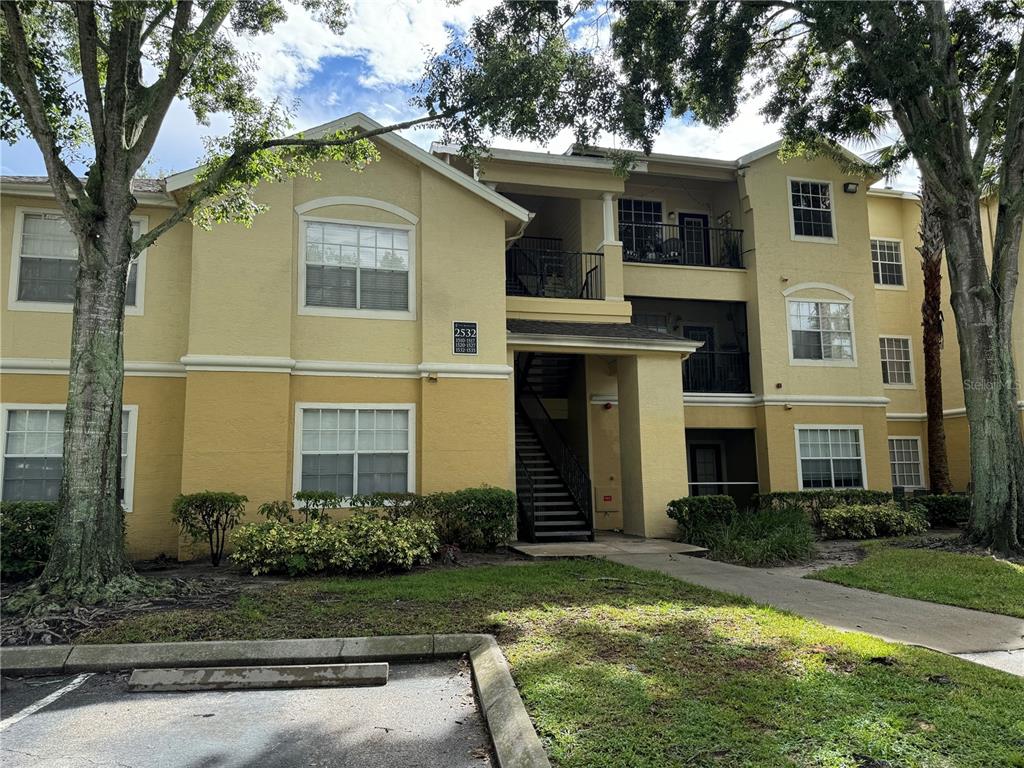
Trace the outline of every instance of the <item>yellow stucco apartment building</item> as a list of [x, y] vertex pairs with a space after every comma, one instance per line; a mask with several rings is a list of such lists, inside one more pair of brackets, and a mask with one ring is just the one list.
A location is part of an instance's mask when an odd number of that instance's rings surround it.
[[[541, 540], [581, 538], [608, 527], [646, 536], [672, 536], [665, 502], [690, 493], [729, 493], [746, 500], [752, 492], [836, 487], [917, 488], [927, 484], [916, 198], [905, 193], [872, 189], [827, 159], [779, 161], [774, 145], [732, 162], [658, 154], [639, 160], [625, 179], [599, 151], [556, 154], [496, 150], [473, 168], [446, 146], [425, 152], [397, 135], [375, 139], [383, 158], [362, 173], [324, 164], [318, 178], [261, 186], [256, 197], [269, 208], [251, 227], [178, 225], [131, 267], [126, 315], [123, 457], [129, 549], [137, 557], [179, 554], [179, 538], [168, 511], [176, 493], [212, 489], [244, 493], [252, 506], [306, 489], [427, 492], [486, 484], [516, 489], [523, 509], [520, 537]], [[5, 177], [2, 187], [2, 327], [0, 364], [3, 410], [3, 498], [55, 498], [58, 487], [76, 250], [43, 178]], [[944, 361], [949, 451], [954, 484], [964, 490], [969, 477], [966, 425], [952, 313], [947, 310]], [[187, 191], [193, 172], [137, 183], [139, 228], [156, 225]], [[359, 114], [320, 128], [375, 124]], [[1023, 306], [1018, 302], [1017, 339], [1024, 339]]]

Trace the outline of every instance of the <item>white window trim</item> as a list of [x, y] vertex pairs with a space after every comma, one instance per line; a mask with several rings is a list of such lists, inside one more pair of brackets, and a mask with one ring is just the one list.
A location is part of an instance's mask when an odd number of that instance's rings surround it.
[[[854, 316], [854, 303], [852, 299], [842, 299], [811, 297], [787, 297], [785, 306], [788, 348], [789, 362], [791, 366], [830, 367], [836, 367], [849, 368], [858, 366], [857, 355], [857, 345]], [[796, 359], [794, 353], [790, 306], [792, 302], [845, 304], [849, 306], [851, 343], [853, 359]]]
[[[883, 375], [883, 388], [888, 389], [896, 389], [913, 390], [917, 388], [917, 380], [914, 362], [914, 350], [913, 337], [908, 335], [892, 334], [880, 334], [879, 341], [883, 339], [902, 339], [908, 341], [909, 364], [910, 382], [905, 384], [888, 384], [884, 382], [884, 372]], [[879, 354], [880, 366], [883, 361], [881, 359], [881, 342], [879, 345]]]
[[[122, 409], [127, 412], [128, 419], [127, 440], [124, 476], [122, 480], [124, 488], [124, 505], [125, 512], [131, 512], [134, 505], [134, 488], [138, 417], [139, 406], [135, 404], [123, 404]], [[6, 443], [9, 412], [13, 410], [45, 410], [49, 411], [58, 410], [62, 411], [66, 410], [66, 403], [3, 403], [0, 407], [0, 442], [0, 487], [2, 489], [4, 464], [3, 460], [6, 456]]]
[[[319, 216], [299, 215], [298, 266], [298, 315], [409, 321], [416, 320], [416, 297], [417, 291], [416, 268], [416, 224], [379, 223], [370, 221], [328, 218]], [[309, 306], [305, 305], [306, 287], [306, 222], [312, 222], [392, 229], [406, 231], [409, 237], [408, 310], [386, 310], [343, 308]]]
[[[405, 410], [409, 413], [407, 483], [408, 492], [416, 492], [416, 405], [412, 403], [334, 403], [312, 402], [296, 402], [294, 412], [293, 443], [293, 470], [291, 499], [295, 501], [295, 495], [301, 491], [302, 471], [302, 414], [305, 409], [352, 410]], [[346, 502], [341, 507], [345, 508], [350, 505]]]
[[[829, 244], [836, 244], [838, 240], [838, 231], [836, 211], [836, 201], [833, 182], [827, 180], [795, 177], [787, 177], [786, 186], [786, 202], [790, 224], [790, 232], [791, 240], [797, 242], [809, 242]], [[832, 204], [831, 214], [833, 234], [831, 238], [802, 235], [797, 235], [795, 231], [795, 221], [792, 197], [792, 182], [806, 182], [825, 185], [829, 188], [829, 198]]]
[[[18, 299], [24, 219], [26, 214], [64, 215], [60, 209], [27, 207], [18, 206], [15, 210], [15, 219], [12, 248], [11, 267], [7, 308], [16, 311], [27, 311], [57, 313], [73, 313], [73, 303], [30, 301]], [[136, 305], [125, 307], [125, 316], [143, 316], [144, 310], [146, 259], [147, 249], [138, 254], [137, 264]], [[148, 232], [149, 217], [145, 215], [132, 215], [131, 220], [140, 224], [140, 235]]]
[[[857, 431], [860, 447], [860, 457], [862, 480], [860, 488], [865, 489], [869, 488], [864, 440], [864, 432], [863, 425], [847, 424], [794, 424], [794, 433], [797, 479], [797, 491], [828, 490], [826, 489], [807, 489], [803, 488], [802, 465], [800, 449], [799, 431], [804, 430], [820, 429], [829, 430], [837, 430], [844, 429]], [[835, 490], [835, 485], [830, 487]], [[888, 442], [886, 448], [888, 452]]]
[[912, 435], [888, 435], [886, 444], [887, 452], [890, 457], [889, 463], [890, 465], [890, 478], [892, 474], [892, 464], [889, 444], [889, 440], [912, 440], [917, 443], [918, 459], [918, 470], [921, 481], [921, 485], [915, 486], [901, 486], [905, 488], [909, 488], [914, 490], [927, 488], [926, 477], [923, 464], [923, 456], [922, 445], [920, 436]]
[[[908, 279], [904, 249], [903, 239], [873, 236], [869, 236], [869, 256], [872, 266], [872, 280], [875, 288], [879, 290], [900, 291], [908, 291]], [[903, 285], [883, 285], [874, 282], [874, 258], [870, 251], [870, 241], [877, 241], [894, 242], [899, 244], [901, 273], [903, 278]]]

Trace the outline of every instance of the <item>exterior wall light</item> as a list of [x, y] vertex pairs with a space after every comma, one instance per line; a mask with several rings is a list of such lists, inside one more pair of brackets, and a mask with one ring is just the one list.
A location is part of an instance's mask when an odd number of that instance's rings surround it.
[[843, 189], [845, 193], [854, 194], [858, 191], [859, 186], [858, 182], [845, 182], [843, 185]]

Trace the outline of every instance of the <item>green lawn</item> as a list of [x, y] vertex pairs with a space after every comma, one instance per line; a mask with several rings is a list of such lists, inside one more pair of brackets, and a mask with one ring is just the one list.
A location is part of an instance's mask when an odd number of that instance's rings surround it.
[[885, 593], [1024, 618], [1024, 567], [986, 557], [923, 549], [901, 548], [874, 542], [865, 546], [867, 557], [853, 566], [837, 566], [812, 574], [812, 578]]
[[85, 642], [136, 642], [166, 640], [272, 638], [465, 631], [497, 634], [528, 709], [556, 765], [586, 768], [704, 767], [953, 768], [1024, 766], [1024, 680], [922, 649], [892, 645], [864, 635], [838, 632], [808, 621], [655, 574], [605, 562], [563, 561], [554, 563], [445, 569], [389, 578], [304, 580], [241, 599], [233, 610], [152, 613], [91, 634]]

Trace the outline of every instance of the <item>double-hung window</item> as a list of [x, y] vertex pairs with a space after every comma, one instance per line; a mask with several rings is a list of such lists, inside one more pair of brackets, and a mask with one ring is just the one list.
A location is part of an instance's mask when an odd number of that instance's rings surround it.
[[875, 285], [885, 287], [904, 287], [904, 277], [901, 242], [897, 240], [879, 239], [871, 239], [870, 243], [872, 260], [873, 281]]
[[322, 308], [337, 310], [375, 310], [408, 312], [410, 308], [410, 273], [411, 231], [406, 228], [310, 220], [304, 220], [304, 307], [309, 308]]
[[413, 439], [412, 406], [361, 406], [299, 405], [296, 416], [297, 424], [296, 490], [330, 491], [342, 497], [379, 492], [407, 492], [413, 490]]
[[832, 202], [832, 188], [830, 182], [790, 179], [790, 194], [792, 233], [795, 238], [809, 238], [823, 240], [833, 240], [835, 236]]
[[797, 439], [800, 486], [803, 489], [864, 487], [864, 474], [862, 440], [862, 429], [858, 426], [845, 427], [797, 427]]
[[[4, 415], [2, 490], [2, 500], [54, 501], [58, 500], [63, 472], [63, 436], [65, 411], [62, 406], [43, 407], [30, 405], [5, 406]], [[121, 484], [119, 496], [126, 508], [130, 510], [132, 501], [133, 471], [132, 450], [135, 407], [123, 410], [121, 425]]]
[[880, 337], [880, 352], [883, 384], [888, 385], [913, 385], [913, 380], [912, 356], [909, 337]]
[[[62, 214], [43, 211], [18, 210], [13, 268], [11, 308], [52, 309], [66, 312], [74, 302], [78, 269], [78, 243]], [[127, 313], [140, 309], [140, 263], [136, 258], [128, 267], [125, 303]], [[132, 221], [134, 239], [142, 233], [142, 220], [136, 219]]]
[[919, 437], [889, 437], [888, 442], [892, 483], [893, 487], [914, 488], [923, 488], [920, 443]]
[[793, 361], [853, 362], [854, 356], [852, 317], [852, 305], [847, 302], [789, 300], [788, 309]]

